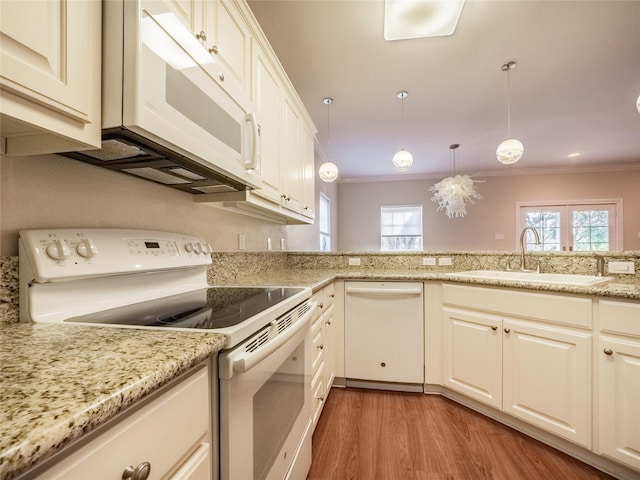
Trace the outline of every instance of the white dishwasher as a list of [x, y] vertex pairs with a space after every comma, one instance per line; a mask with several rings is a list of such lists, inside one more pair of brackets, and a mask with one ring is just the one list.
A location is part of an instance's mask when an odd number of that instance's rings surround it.
[[[387, 388], [397, 390], [421, 391], [424, 383], [423, 286], [422, 282], [388, 282], [346, 281], [345, 286], [345, 374], [347, 386], [379, 388]], [[387, 382], [379, 385], [373, 382]]]

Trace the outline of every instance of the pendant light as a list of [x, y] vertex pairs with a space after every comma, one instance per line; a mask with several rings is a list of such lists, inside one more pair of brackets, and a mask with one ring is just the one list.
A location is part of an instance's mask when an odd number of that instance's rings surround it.
[[450, 170], [450, 176], [437, 183], [428, 189], [435, 195], [430, 199], [439, 204], [437, 211], [444, 210], [449, 219], [456, 217], [463, 217], [467, 214], [466, 207], [466, 202], [475, 203], [473, 199], [482, 199], [482, 196], [475, 190], [474, 183], [482, 183], [483, 181], [473, 179], [467, 175], [460, 175], [457, 173], [456, 158], [456, 151], [460, 145], [458, 144], [453, 144], [449, 146], [452, 156]]
[[[400, 149], [393, 157], [393, 163], [398, 171], [405, 171], [409, 169], [412, 165], [413, 161], [413, 157], [411, 153], [403, 148]], [[402, 107], [402, 139], [401, 146], [403, 147], [404, 141], [404, 99], [408, 96], [408, 92], [403, 90], [397, 93], [397, 98], [401, 99]]]
[[[322, 163], [319, 169], [319, 175], [321, 180], [328, 183], [334, 182], [338, 176], [338, 167], [332, 161], [327, 161]], [[330, 106], [333, 102], [333, 98], [327, 97], [323, 99], [323, 103], [327, 106], [327, 146], [328, 154], [330, 157], [330, 116], [329, 114]]]
[[507, 111], [508, 115], [508, 139], [504, 140], [497, 148], [496, 153], [498, 161], [504, 164], [511, 164], [515, 163], [522, 158], [524, 151], [524, 146], [520, 141], [511, 137], [510, 122], [510, 71], [515, 68], [517, 62], [511, 61], [502, 65], [501, 70], [507, 72], [507, 81], [508, 107]]

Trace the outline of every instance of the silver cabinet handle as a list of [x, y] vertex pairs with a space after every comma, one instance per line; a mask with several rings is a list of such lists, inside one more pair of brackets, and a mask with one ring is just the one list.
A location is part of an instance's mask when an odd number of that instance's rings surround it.
[[509, 334], [511, 330], [509, 328], [505, 328], [504, 331], [505, 333]]
[[151, 470], [151, 466], [149, 462], [142, 462], [137, 467], [129, 466], [123, 471], [122, 476], [122, 480], [146, 480], [149, 476]]
[[602, 351], [607, 355], [609, 355], [609, 356], [613, 354], [613, 353], [612, 349], [608, 348], [606, 348]]
[[493, 331], [496, 331], [498, 327], [496, 325], [492, 325], [491, 328]]

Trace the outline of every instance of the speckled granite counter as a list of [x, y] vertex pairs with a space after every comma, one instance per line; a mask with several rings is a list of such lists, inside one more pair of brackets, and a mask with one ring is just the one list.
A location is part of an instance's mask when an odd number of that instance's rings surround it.
[[92, 430], [150, 392], [155, 390], [222, 348], [226, 339], [221, 335], [198, 332], [177, 332], [64, 325], [24, 324], [0, 325], [0, 479], [9, 479], [64, 447], [73, 440]]

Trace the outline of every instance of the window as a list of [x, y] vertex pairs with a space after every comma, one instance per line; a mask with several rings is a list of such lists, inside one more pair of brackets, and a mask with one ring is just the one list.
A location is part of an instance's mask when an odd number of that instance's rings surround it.
[[577, 203], [518, 203], [518, 231], [527, 226], [535, 227], [540, 235], [541, 244], [536, 246], [534, 234], [527, 232], [526, 241], [526, 250], [537, 251], [602, 251], [619, 250], [618, 239], [620, 202], [615, 200], [601, 201], [594, 200]]
[[381, 251], [422, 251], [422, 205], [416, 206], [381, 206]]
[[330, 199], [322, 193], [320, 193], [319, 204], [319, 220], [318, 218], [319, 229], [320, 251], [326, 252], [331, 251], [330, 224]]

